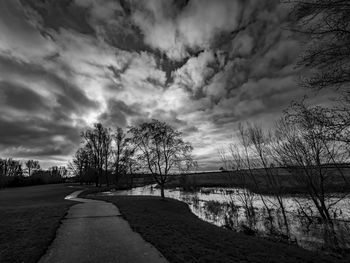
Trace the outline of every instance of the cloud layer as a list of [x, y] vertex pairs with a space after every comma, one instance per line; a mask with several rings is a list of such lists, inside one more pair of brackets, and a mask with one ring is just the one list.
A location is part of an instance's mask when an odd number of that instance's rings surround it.
[[[282, 110], [292, 100], [303, 96], [308, 92], [298, 87], [297, 82], [301, 69], [295, 67], [295, 61], [302, 51], [302, 45], [307, 41], [287, 30], [289, 6], [278, 1], [264, 0], [185, 0], [181, 1], [159, 0], [140, 1], [132, 0], [72, 0], [58, 1], [15, 0], [0, 2], [0, 155], [21, 158], [36, 158], [47, 164], [63, 164], [70, 158], [80, 141], [79, 135], [82, 130], [98, 120], [112, 127], [126, 127], [150, 118], [157, 118], [168, 122], [183, 132], [186, 138], [193, 143], [195, 154], [202, 170], [219, 168], [217, 149], [228, 143], [238, 122], [251, 120], [272, 124]], [[314, 97], [314, 103], [323, 103], [325, 96]]]

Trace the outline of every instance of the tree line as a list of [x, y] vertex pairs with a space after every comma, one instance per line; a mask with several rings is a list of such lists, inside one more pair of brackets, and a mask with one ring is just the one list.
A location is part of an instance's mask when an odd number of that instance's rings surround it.
[[10, 158], [4, 159], [0, 158], [0, 188], [8, 187], [12, 187], [33, 185], [55, 183], [59, 183], [63, 182], [69, 171], [63, 166], [53, 166], [47, 169], [42, 169], [38, 160], [31, 160], [23, 161]]
[[88, 129], [81, 134], [83, 141], [80, 147], [76, 152], [72, 161], [70, 167], [78, 179], [82, 183], [93, 183], [97, 186], [101, 186], [104, 182], [106, 185], [115, 184], [118, 188], [120, 180], [128, 174], [140, 173], [149, 174], [161, 189], [161, 195], [164, 199], [164, 191], [165, 185], [170, 179], [172, 174], [187, 171], [196, 164], [191, 155], [193, 148], [189, 142], [184, 141], [182, 133], [166, 123], [155, 119], [130, 127], [126, 130], [119, 128], [113, 131], [111, 128], [104, 127], [101, 123], [95, 123], [92, 128]]

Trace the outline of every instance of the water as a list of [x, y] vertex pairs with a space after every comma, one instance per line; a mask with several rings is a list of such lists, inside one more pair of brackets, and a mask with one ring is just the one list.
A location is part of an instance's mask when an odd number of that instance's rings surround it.
[[[305, 196], [299, 195], [287, 196], [282, 199], [285, 206], [288, 224], [288, 232], [285, 224], [277, 200], [272, 196], [264, 195], [263, 197], [272, 213], [270, 218], [260, 196], [243, 189], [237, 188], [202, 188], [195, 192], [187, 192], [180, 189], [180, 188], [165, 190], [165, 196], [179, 200], [188, 204], [192, 212], [200, 218], [215, 225], [225, 227], [237, 231], [241, 231], [248, 234], [261, 236], [285, 242], [291, 242], [310, 250], [322, 250], [337, 251], [350, 249], [350, 198], [345, 198], [336, 204], [331, 212], [335, 219], [332, 227], [322, 224], [317, 217], [317, 212], [313, 207], [312, 202]], [[101, 195], [145, 195], [160, 196], [160, 190], [152, 186], [134, 188], [130, 190], [105, 192]], [[300, 212], [300, 206], [307, 208], [307, 214], [312, 215], [312, 222], [309, 222], [305, 216]]]

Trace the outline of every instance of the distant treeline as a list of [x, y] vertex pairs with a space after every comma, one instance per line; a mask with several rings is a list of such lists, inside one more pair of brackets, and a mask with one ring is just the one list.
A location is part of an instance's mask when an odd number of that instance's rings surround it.
[[64, 182], [67, 174], [67, 169], [63, 166], [53, 166], [48, 169], [41, 169], [39, 161], [33, 160], [29, 160], [24, 162], [10, 158], [0, 159], [0, 188], [9, 187], [14, 187], [47, 184], [60, 183]]
[[[117, 182], [116, 182], [114, 171], [110, 169], [107, 173], [108, 179], [109, 184], [113, 185], [114, 188], [119, 189], [128, 189], [134, 187], [138, 187], [153, 184], [157, 183], [156, 182], [153, 177], [149, 174], [143, 173], [145, 174], [139, 173], [126, 173], [119, 177]], [[95, 180], [93, 170], [92, 173], [79, 177], [78, 176], [70, 177], [70, 181], [82, 184], [85, 184], [90, 185], [95, 183]], [[105, 177], [101, 177], [99, 182], [103, 185], [107, 185], [107, 181]]]
[[[181, 175], [174, 175], [167, 185], [168, 188], [181, 187], [185, 190], [194, 191], [202, 187], [233, 187], [246, 188], [258, 194], [272, 194], [276, 192], [276, 188], [270, 185], [267, 180], [265, 170], [264, 168], [254, 168], [250, 171], [245, 169], [239, 170], [228, 170], [190, 173]], [[269, 168], [278, 178], [281, 183], [281, 195], [298, 194], [307, 194], [308, 190], [306, 184], [296, 179], [294, 174], [300, 172], [300, 167], [275, 167], [273, 168]], [[344, 192], [350, 191], [350, 186], [344, 185], [343, 179], [339, 173], [339, 168], [347, 180], [350, 180], [350, 164], [344, 164], [337, 167], [327, 166], [322, 167], [323, 172], [328, 172], [330, 180], [327, 180], [325, 189], [325, 193]], [[245, 180], [242, 184], [242, 175], [244, 175]], [[317, 169], [316, 167], [309, 169]]]

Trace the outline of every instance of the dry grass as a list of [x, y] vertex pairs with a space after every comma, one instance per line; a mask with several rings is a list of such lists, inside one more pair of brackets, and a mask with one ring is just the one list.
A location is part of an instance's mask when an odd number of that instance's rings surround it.
[[191, 212], [186, 204], [172, 199], [168, 199], [164, 201], [156, 197], [126, 196], [114, 196], [112, 197], [94, 197], [97, 199], [105, 200], [113, 203], [117, 205], [123, 215], [135, 231], [140, 233], [144, 238], [151, 243], [172, 263], [211, 262], [279, 262], [346, 262], [321, 253], [314, 253], [295, 246], [270, 241], [233, 232], [210, 224], [199, 219]]
[[46, 185], [16, 188], [0, 190], [0, 262], [37, 262], [44, 253], [55, 236], [56, 230], [65, 214], [70, 206], [76, 202], [65, 201], [64, 197], [74, 191], [74, 188], [69, 188], [65, 185], [61, 184], [59, 185]]

